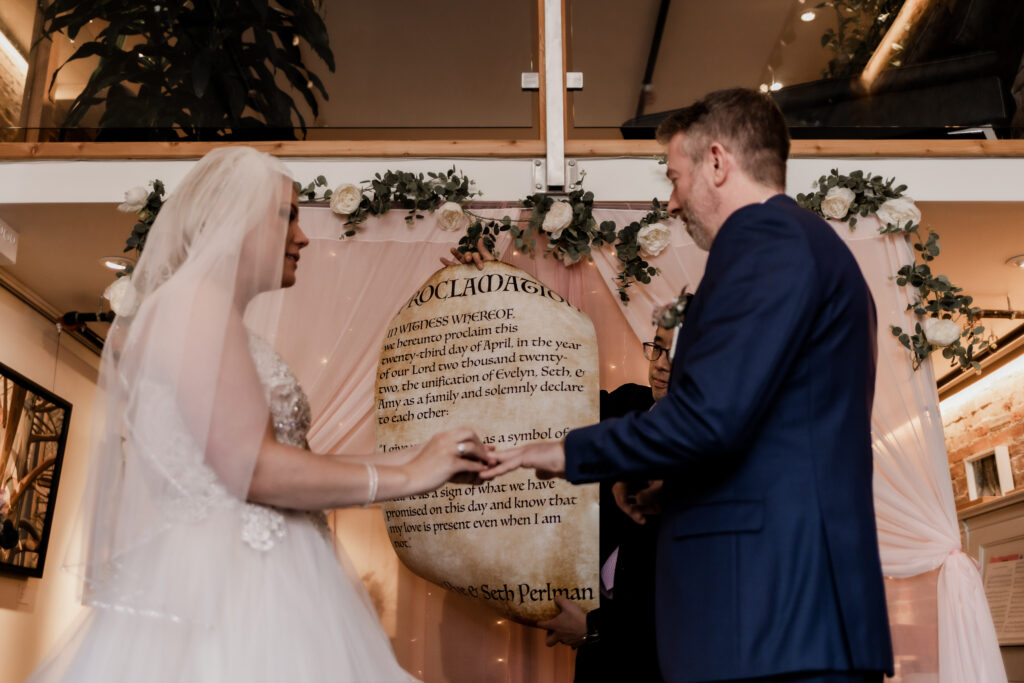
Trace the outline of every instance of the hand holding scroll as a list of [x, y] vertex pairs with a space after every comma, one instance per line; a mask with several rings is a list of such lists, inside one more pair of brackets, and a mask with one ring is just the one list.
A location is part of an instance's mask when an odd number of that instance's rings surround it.
[[460, 265], [465, 264], [475, 264], [478, 270], [483, 270], [483, 262], [497, 260], [491, 252], [485, 246], [483, 238], [480, 238], [477, 243], [476, 251], [463, 253], [456, 247], [449, 249], [454, 259], [449, 259], [444, 257], [440, 257], [440, 261], [446, 266]]

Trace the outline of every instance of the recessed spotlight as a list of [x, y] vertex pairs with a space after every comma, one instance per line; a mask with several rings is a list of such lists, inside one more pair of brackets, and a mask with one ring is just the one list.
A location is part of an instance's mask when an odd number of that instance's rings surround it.
[[120, 256], [107, 256], [99, 259], [100, 263], [107, 269], [119, 272], [126, 270], [129, 267], [134, 265], [135, 261], [131, 258]]
[[1020, 254], [1009, 258], [1006, 262], [1007, 265], [1015, 266], [1024, 269], [1024, 254]]
[[813, 21], [816, 17], [816, 12], [808, 10], [810, 11], [803, 12], [800, 16], [800, 19], [805, 22], [809, 22]]

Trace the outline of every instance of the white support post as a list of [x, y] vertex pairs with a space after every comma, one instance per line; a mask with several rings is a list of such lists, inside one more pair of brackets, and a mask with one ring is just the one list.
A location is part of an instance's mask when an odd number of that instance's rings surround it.
[[564, 97], [565, 70], [563, 58], [562, 0], [544, 0], [545, 91], [546, 105], [544, 114], [546, 123], [546, 184], [548, 189], [555, 188], [562, 190], [565, 184], [565, 154]]

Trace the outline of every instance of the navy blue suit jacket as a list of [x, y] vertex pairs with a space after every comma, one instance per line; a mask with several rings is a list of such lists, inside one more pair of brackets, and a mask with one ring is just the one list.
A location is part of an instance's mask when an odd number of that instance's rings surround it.
[[874, 387], [876, 324], [873, 300], [853, 256], [831, 227], [784, 195], [734, 211], [714, 238], [703, 278], [693, 298], [679, 334], [667, 396], [652, 409], [571, 432], [566, 439], [566, 478], [575, 483], [634, 476], [665, 479], [666, 508], [659, 537], [657, 568], [657, 632], [662, 674], [671, 682], [742, 679], [788, 672], [824, 670], [892, 670], [892, 654], [873, 509], [870, 419]]

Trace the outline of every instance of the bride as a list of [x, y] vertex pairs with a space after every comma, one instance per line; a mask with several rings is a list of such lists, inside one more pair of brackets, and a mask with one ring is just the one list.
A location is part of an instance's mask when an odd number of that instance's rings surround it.
[[431, 491], [455, 476], [472, 477], [490, 457], [472, 430], [452, 429], [401, 455], [319, 455], [308, 451], [309, 403], [288, 367], [273, 350], [272, 341], [247, 331], [258, 313], [265, 329], [273, 329], [273, 307], [259, 294], [295, 283], [300, 251], [309, 242], [299, 227], [297, 199], [288, 172], [278, 160], [247, 147], [218, 148], [201, 159], [161, 209], [130, 282], [131, 311], [115, 318], [102, 358], [94, 422], [90, 482], [86, 498], [83, 602], [92, 607], [63, 644], [33, 673], [33, 681], [350, 681], [363, 683], [413, 680], [398, 665], [361, 583], [340, 567], [321, 510]]

